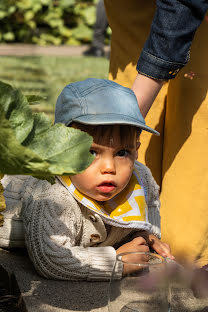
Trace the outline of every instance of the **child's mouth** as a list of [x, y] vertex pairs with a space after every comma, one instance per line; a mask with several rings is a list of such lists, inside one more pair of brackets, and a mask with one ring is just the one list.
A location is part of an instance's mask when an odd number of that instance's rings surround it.
[[111, 182], [104, 182], [102, 183], [97, 186], [98, 190], [102, 192], [103, 193], [107, 193], [112, 192], [115, 188], [116, 187], [115, 183]]

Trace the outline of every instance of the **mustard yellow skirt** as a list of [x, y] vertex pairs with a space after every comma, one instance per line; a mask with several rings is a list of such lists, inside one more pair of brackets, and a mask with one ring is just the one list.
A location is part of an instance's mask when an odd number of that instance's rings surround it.
[[[139, 160], [149, 167], [161, 188], [161, 220], [162, 240], [170, 244], [173, 254], [180, 260], [196, 261], [200, 265], [208, 264], [208, 92], [208, 24], [205, 19], [197, 31], [191, 50], [191, 59], [188, 65], [178, 74], [176, 78], [163, 86], [146, 118], [147, 124], [160, 132], [160, 137], [153, 136], [146, 132], [141, 134], [141, 148], [139, 152]], [[112, 32], [111, 54], [109, 78], [127, 87], [131, 87], [137, 73], [136, 64], [141, 50], [148, 35], [155, 8], [155, 0], [105, 0], [106, 9]]]

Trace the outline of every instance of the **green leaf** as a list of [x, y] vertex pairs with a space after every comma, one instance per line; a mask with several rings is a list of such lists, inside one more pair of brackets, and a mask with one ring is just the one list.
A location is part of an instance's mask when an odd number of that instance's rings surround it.
[[51, 184], [55, 184], [55, 176], [47, 176], [35, 175], [37, 176], [32, 176], [38, 179], [45, 180], [46, 180]]
[[25, 21], [29, 21], [34, 18], [34, 12], [32, 10], [28, 10], [28, 12], [27, 10], [24, 16], [25, 18]]
[[72, 37], [68, 39], [65, 43], [67, 45], [75, 46], [79, 46], [80, 44], [80, 42], [75, 38]]
[[12, 32], [5, 32], [7, 33], [3, 34], [3, 38], [7, 41], [13, 41], [15, 37], [14, 33]]
[[18, 8], [21, 9], [27, 9], [31, 8], [32, 4], [32, 0], [18, 0], [20, 1], [16, 1], [18, 2], [16, 3]]
[[17, 139], [20, 143], [24, 141], [28, 135], [31, 130], [32, 130], [33, 124], [32, 112], [28, 104], [26, 97], [18, 90], [13, 88], [9, 85], [2, 82], [0, 82], [0, 105], [3, 110], [4, 108], [4, 110], [6, 114], [6, 118], [9, 120], [10, 126], [14, 131]]
[[[3, 210], [5, 210], [6, 206], [5, 200], [3, 195], [3, 191], [4, 191], [3, 187], [1, 183], [1, 179], [3, 178], [3, 175], [0, 174], [0, 212], [5, 211]], [[4, 225], [3, 224], [3, 215], [1, 215], [1, 213], [0, 214], [0, 226]]]
[[71, 30], [69, 28], [62, 26], [63, 27], [59, 27], [59, 33], [63, 36], [67, 38], [70, 38], [72, 34]]
[[94, 6], [90, 6], [88, 7], [84, 10], [83, 10], [81, 14], [84, 18], [87, 24], [91, 26], [93, 26], [94, 25], [96, 20], [96, 15], [95, 17], [96, 13], [95, 12], [96, 10]]
[[72, 6], [76, 4], [76, 0], [60, 0], [59, 2], [59, 6], [61, 6], [63, 8], [69, 8], [67, 7]]
[[40, 40], [42, 40], [43, 45], [46, 44], [44, 45], [48, 44], [52, 44], [51, 43], [55, 45], [60, 45], [61, 43], [61, 38], [54, 36], [50, 34], [44, 34], [44, 33], [40, 35]]
[[52, 1], [50, 0], [41, 0], [41, 3], [44, 5], [50, 5]]
[[[2, 82], [0, 82], [0, 146], [0, 174], [28, 174], [39, 177], [40, 176], [45, 177], [57, 175], [67, 175], [80, 173], [88, 167], [94, 158], [89, 151], [93, 139], [86, 133], [79, 130], [68, 127], [62, 124], [58, 124], [52, 125], [51, 120], [44, 113], [32, 114], [29, 104], [25, 96], [21, 92]], [[25, 110], [27, 117], [27, 122], [14, 123], [11, 117], [15, 115], [17, 120], [19, 115], [21, 121]], [[24, 141], [21, 141], [22, 136], [19, 134], [27, 131], [27, 136]], [[19, 97], [17, 101], [17, 93]], [[11, 105], [12, 102], [16, 104]]]
[[40, 102], [47, 99], [48, 98], [43, 96], [37, 95], [26, 95], [27, 101], [28, 101], [30, 105], [35, 105], [40, 103], [38, 102]]
[[7, 16], [7, 12], [2, 10], [0, 10], [0, 20], [6, 17]]
[[92, 38], [92, 30], [83, 23], [80, 23], [79, 26], [74, 29], [73, 29], [72, 33], [75, 38], [75, 39], [80, 40], [90, 41]]

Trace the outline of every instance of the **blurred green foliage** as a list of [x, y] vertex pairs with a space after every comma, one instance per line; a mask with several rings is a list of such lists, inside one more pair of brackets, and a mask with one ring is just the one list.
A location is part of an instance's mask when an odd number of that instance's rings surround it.
[[[93, 27], [96, 17], [96, 4], [97, 0], [89, 0], [85, 1], [75, 0], [0, 0], [0, 42], [34, 43], [40, 45], [59, 45], [64, 44], [73, 45], [77, 45], [91, 42], [93, 33]], [[110, 30], [108, 30], [108, 36], [110, 36]]]
[[109, 60], [105, 58], [98, 58], [79, 56], [70, 57], [66, 56], [49, 56], [26, 56], [22, 57], [2, 56], [0, 59], [0, 80], [11, 85], [16, 88], [21, 90], [26, 95], [32, 94], [37, 96], [41, 96], [43, 100], [37, 101], [41, 104], [32, 105], [33, 112], [45, 112], [53, 121], [55, 104], [58, 96], [64, 87], [66, 85], [73, 82], [83, 80], [90, 77], [107, 79], [108, 75]]

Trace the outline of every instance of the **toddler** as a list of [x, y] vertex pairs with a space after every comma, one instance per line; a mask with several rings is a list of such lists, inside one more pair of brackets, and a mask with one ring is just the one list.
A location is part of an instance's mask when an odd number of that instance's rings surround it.
[[[168, 245], [160, 241], [160, 221], [158, 187], [147, 167], [136, 161], [140, 144], [139, 139], [142, 129], [158, 135], [158, 133], [146, 125], [140, 112], [136, 98], [133, 91], [109, 80], [91, 78], [84, 81], [69, 84], [63, 90], [57, 100], [55, 115], [55, 123], [62, 123], [66, 125], [86, 132], [94, 138], [90, 151], [95, 158], [90, 166], [83, 172], [77, 175], [56, 177], [56, 183], [52, 185], [46, 181], [30, 177], [13, 177], [13, 181], [5, 192], [5, 197], [10, 196], [12, 192], [20, 194], [21, 202], [21, 210], [25, 232], [25, 241], [29, 255], [38, 273], [49, 279], [70, 280], [108, 280], [111, 276], [117, 253], [140, 251], [149, 251], [149, 247], [165, 257], [173, 258]], [[120, 278], [131, 271], [128, 265], [116, 268], [115, 278]]]

